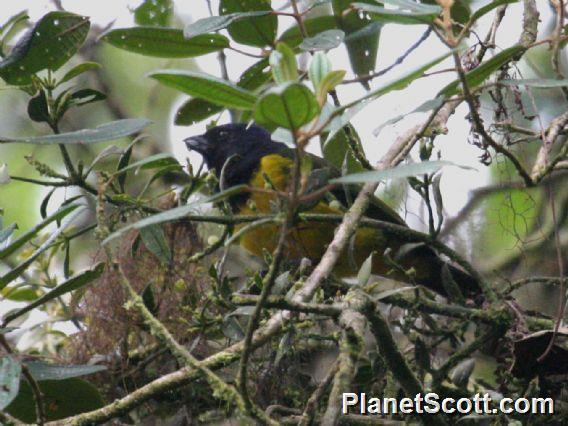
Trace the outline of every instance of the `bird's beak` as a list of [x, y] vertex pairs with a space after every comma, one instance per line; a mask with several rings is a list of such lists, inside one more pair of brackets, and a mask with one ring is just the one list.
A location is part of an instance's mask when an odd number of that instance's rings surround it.
[[199, 135], [197, 136], [193, 136], [185, 139], [184, 141], [188, 149], [195, 151], [203, 155], [205, 155], [209, 149], [209, 143], [204, 135]]

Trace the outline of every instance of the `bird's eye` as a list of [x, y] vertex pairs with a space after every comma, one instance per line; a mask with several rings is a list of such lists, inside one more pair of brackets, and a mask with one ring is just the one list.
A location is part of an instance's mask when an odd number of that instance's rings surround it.
[[223, 131], [222, 130], [219, 134], [220, 137], [223, 138], [227, 137], [227, 132]]

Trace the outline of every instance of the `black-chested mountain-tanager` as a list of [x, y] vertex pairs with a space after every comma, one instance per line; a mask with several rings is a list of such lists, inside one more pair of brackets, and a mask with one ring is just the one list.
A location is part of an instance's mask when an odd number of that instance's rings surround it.
[[[188, 148], [201, 154], [209, 169], [214, 169], [219, 176], [222, 170], [224, 188], [243, 184], [263, 189], [272, 188], [278, 191], [289, 191], [292, 179], [295, 150], [282, 143], [273, 141], [270, 134], [259, 125], [227, 124], [211, 128], [203, 135], [187, 138], [185, 142]], [[355, 276], [362, 263], [374, 252], [372, 273], [403, 281], [423, 285], [441, 294], [447, 294], [442, 269], [445, 262], [430, 248], [423, 244], [411, 244], [403, 236], [380, 229], [360, 226], [356, 233], [352, 244], [345, 250], [333, 272], [339, 277]], [[288, 237], [285, 253], [290, 261], [298, 261], [304, 257], [316, 263], [320, 260], [333, 237], [337, 225], [331, 222], [322, 222], [298, 220]], [[230, 197], [229, 202], [235, 214], [244, 215], [278, 213], [277, 196], [269, 191], [248, 191]], [[304, 213], [333, 214], [343, 214], [348, 199], [356, 196], [359, 185], [350, 185], [348, 191], [342, 185], [331, 190], [327, 197], [325, 193], [306, 207]], [[271, 253], [276, 247], [280, 228], [278, 224], [272, 223], [253, 228], [240, 238], [241, 247], [260, 257], [265, 249]], [[378, 198], [374, 197], [365, 213], [366, 217], [403, 226], [408, 226], [397, 213]], [[447, 265], [454, 281], [466, 297], [479, 293], [479, 285], [469, 274], [452, 265]], [[338, 170], [322, 158], [310, 154], [313, 172], [317, 177], [319, 188], [327, 187], [321, 176], [332, 178], [340, 175]], [[414, 269], [413, 274], [403, 272]], [[390, 249], [385, 257], [385, 249]]]

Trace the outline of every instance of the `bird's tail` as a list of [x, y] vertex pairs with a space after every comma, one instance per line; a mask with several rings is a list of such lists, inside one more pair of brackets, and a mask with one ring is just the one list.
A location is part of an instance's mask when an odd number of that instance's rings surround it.
[[448, 280], [447, 273], [443, 268], [447, 268], [453, 280], [461, 292], [464, 297], [473, 297], [480, 294], [480, 285], [478, 280], [460, 268], [444, 261], [429, 247], [422, 245], [417, 247], [410, 252], [405, 257], [412, 259], [411, 265], [417, 270], [416, 279], [417, 283], [422, 285], [432, 290], [441, 295], [448, 296], [448, 282], [443, 280]]

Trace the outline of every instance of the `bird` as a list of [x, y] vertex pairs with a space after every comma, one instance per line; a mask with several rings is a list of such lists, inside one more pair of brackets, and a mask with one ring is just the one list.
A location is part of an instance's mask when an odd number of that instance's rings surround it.
[[[219, 178], [222, 172], [223, 188], [230, 188], [240, 184], [259, 189], [271, 188], [275, 191], [249, 191], [233, 194], [227, 199], [234, 214], [239, 215], [264, 214], [278, 214], [280, 208], [276, 191], [290, 191], [294, 162], [295, 150], [283, 143], [275, 141], [267, 130], [257, 124], [231, 123], [211, 127], [203, 134], [184, 139], [187, 148], [200, 154], [209, 170], [215, 171]], [[473, 296], [479, 293], [479, 283], [467, 272], [445, 261], [431, 248], [424, 244], [414, 244], [402, 235], [375, 228], [359, 226], [351, 243], [339, 259], [333, 271], [334, 275], [341, 278], [356, 276], [362, 264], [373, 252], [371, 273], [408, 283], [421, 285], [447, 297], [447, 287], [443, 281], [444, 264], [464, 296]], [[285, 252], [288, 260], [292, 262], [307, 258], [315, 265], [320, 260], [333, 238], [337, 223], [297, 220], [287, 238]], [[330, 197], [322, 196], [302, 207], [304, 213], [343, 215], [348, 205], [348, 200], [355, 197], [360, 186], [350, 184], [347, 191], [345, 187], [330, 188]], [[240, 237], [240, 245], [249, 252], [260, 257], [265, 251], [273, 252], [277, 244], [280, 227], [275, 223], [268, 223], [249, 230]], [[312, 170], [310, 177], [316, 184], [306, 186], [313, 189], [326, 188], [327, 180], [342, 175], [331, 163], [316, 155], [306, 154], [310, 157]], [[407, 227], [405, 222], [391, 207], [374, 195], [365, 213], [365, 217]]]

